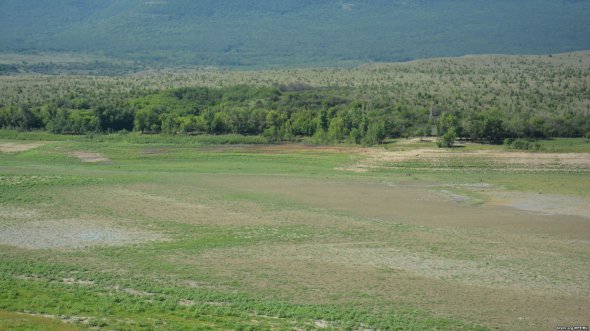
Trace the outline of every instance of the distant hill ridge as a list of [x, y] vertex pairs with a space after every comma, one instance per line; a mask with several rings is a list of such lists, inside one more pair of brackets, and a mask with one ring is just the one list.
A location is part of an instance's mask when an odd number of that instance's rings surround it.
[[241, 67], [345, 66], [368, 62], [404, 61], [410, 59], [492, 53], [513, 54], [543, 54], [590, 49], [590, 1], [562, 0], [471, 0], [257, 0], [150, 0], [2, 0], [0, 4], [0, 51], [9, 53], [60, 52], [92, 54], [136, 61], [175, 65], [181, 64]]

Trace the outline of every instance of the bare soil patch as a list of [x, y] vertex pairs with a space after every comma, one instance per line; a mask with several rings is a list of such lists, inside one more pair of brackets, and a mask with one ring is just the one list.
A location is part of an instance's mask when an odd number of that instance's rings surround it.
[[[487, 323], [491, 326], [505, 328], [515, 327], [521, 330], [549, 329], [561, 319], [578, 320], [583, 316], [582, 309], [590, 303], [587, 297], [582, 296], [579, 301], [571, 299], [587, 292], [583, 290], [573, 296], [570, 292], [558, 293], [543, 293], [516, 286], [508, 288], [470, 284], [453, 279], [451, 274], [445, 279], [430, 274], [429, 267], [440, 267], [436, 272], [454, 273], [461, 276], [461, 269], [453, 271], [458, 265], [444, 265], [444, 259], [421, 261], [419, 257], [410, 255], [408, 260], [396, 257], [393, 251], [378, 253], [378, 258], [371, 253], [353, 247], [351, 252], [345, 248], [330, 247], [321, 244], [317, 246], [282, 245], [274, 247], [255, 247], [251, 249], [231, 249], [211, 251], [199, 257], [195, 263], [202, 268], [214, 269], [220, 279], [240, 279], [243, 288], [249, 288], [258, 293], [268, 293], [303, 303], [310, 302], [332, 304], [372, 304], [376, 301], [386, 302], [391, 309], [408, 304], [439, 313]], [[491, 281], [497, 274], [486, 276]], [[486, 271], [471, 270], [481, 274]], [[384, 261], [390, 261], [385, 264], [379, 264]], [[224, 261], [223, 266], [218, 261]]]
[[151, 148], [146, 148], [140, 151], [140, 155], [146, 157], [169, 154], [174, 150], [170, 147], [149, 147]]
[[108, 187], [105, 191], [95, 192], [77, 191], [75, 199], [82, 198], [82, 203], [86, 203], [86, 198], [103, 206], [116, 210], [119, 214], [131, 219], [166, 220], [191, 224], [205, 224], [221, 226], [230, 225], [260, 225], [266, 222], [271, 225], [273, 220], [268, 220], [260, 209], [256, 209], [255, 204], [244, 202], [235, 205], [225, 202], [214, 201], [204, 192], [200, 194], [192, 192], [181, 185], [173, 187], [161, 185], [143, 185], [133, 186], [129, 185], [124, 188], [116, 187]]
[[7, 153], [15, 153], [28, 151], [39, 147], [45, 145], [45, 143], [1, 143], [0, 146], [0, 152]]
[[[522, 265], [507, 263], [500, 265], [493, 259], [483, 260], [471, 260], [446, 257], [413, 249], [398, 247], [391, 247], [389, 243], [342, 243], [286, 245], [246, 248], [241, 248], [239, 253], [245, 256], [256, 256], [263, 260], [270, 260], [278, 258], [314, 263], [321, 262], [333, 265], [345, 265], [349, 267], [368, 268], [373, 268], [381, 270], [395, 270], [429, 279], [445, 280], [460, 284], [500, 289], [525, 290], [532, 293], [575, 296], [584, 293], [590, 293], [590, 284], [582, 279], [560, 279], [558, 284], [545, 273], [539, 274], [539, 270]], [[416, 233], [413, 238], [426, 244], [435, 242], [434, 238], [420, 238], [422, 234]], [[449, 239], [448, 245], [459, 246], [453, 243]]]
[[30, 209], [19, 207], [4, 206], [0, 205], [0, 220], [17, 221], [35, 218], [39, 215], [39, 211], [32, 209]]
[[322, 152], [345, 153], [352, 153], [363, 152], [367, 148], [338, 146], [323, 146], [299, 144], [287, 144], [285, 145], [221, 145], [210, 148], [214, 151], [223, 152], [231, 151], [236, 152], [253, 152], [275, 154], [285, 154], [297, 152]]
[[505, 171], [548, 170], [556, 170], [561, 171], [566, 170], [590, 171], [590, 154], [586, 153], [533, 153], [485, 150], [464, 152], [452, 151], [441, 149], [418, 149], [395, 151], [374, 148], [359, 150], [363, 157], [358, 162], [337, 170], [360, 172], [365, 172], [376, 169], [382, 169], [404, 167], [409, 163], [422, 164], [430, 169], [453, 167], [453, 163], [475, 167], [493, 168]]
[[313, 208], [320, 208], [340, 213], [344, 212], [350, 215], [370, 218], [376, 221], [392, 222], [446, 228], [496, 229], [497, 230], [531, 234], [538, 233], [549, 233], [576, 239], [588, 239], [590, 235], [590, 224], [586, 219], [579, 216], [555, 215], [534, 215], [503, 206], [489, 205], [484, 207], [457, 203], [443, 193], [431, 191], [432, 187], [424, 187], [400, 184], [393, 186], [382, 183], [362, 183], [333, 180], [303, 179], [296, 179], [284, 177], [236, 176], [212, 177], [215, 185], [245, 192], [264, 193], [287, 200], [303, 203]]
[[130, 244], [163, 239], [161, 235], [154, 233], [141, 230], [130, 229], [119, 227], [108, 222], [94, 220], [72, 219], [64, 219], [62, 220], [54, 220], [25, 222], [1, 228], [0, 231], [0, 244], [29, 249], [80, 248], [84, 247], [105, 245], [109, 246]]
[[506, 206], [525, 211], [533, 212], [548, 215], [569, 215], [590, 218], [590, 200], [586, 198], [553, 194], [545, 194], [526, 192], [490, 192], [491, 200], [487, 203], [490, 205]]
[[[451, 192], [433, 191], [445, 187], [405, 183], [388, 184], [329, 179], [284, 177], [280, 176], [207, 176], [213, 185], [227, 191], [263, 195], [290, 202], [302, 213], [297, 218], [315, 235], [299, 240], [275, 240], [244, 247], [212, 249], [198, 255], [170, 256], [168, 262], [209, 270], [217, 279], [240, 280], [240, 288], [282, 299], [298, 302], [371, 304], [376, 301], [387, 302], [390, 307], [407, 304], [436, 312], [483, 322], [493, 327], [533, 330], [550, 328], [564, 320], [579, 320], [590, 303], [587, 297], [590, 292], [587, 276], [590, 265], [586, 257], [590, 246], [590, 221], [579, 215], [544, 214], [487, 204], [476, 206], [458, 202], [464, 198]], [[284, 206], [282, 211], [262, 210], [260, 214], [279, 225], [289, 206]], [[463, 189], [498, 189], [487, 183], [458, 184]]]
[[81, 280], [74, 278], [65, 278], [61, 280], [64, 284], [71, 285], [75, 285], [88, 286], [93, 285], [96, 283], [93, 281], [85, 280]]
[[110, 160], [99, 153], [82, 151], [76, 151], [68, 154], [69, 156], [78, 158], [81, 162], [88, 163], [93, 163], [106, 162], [110, 161]]

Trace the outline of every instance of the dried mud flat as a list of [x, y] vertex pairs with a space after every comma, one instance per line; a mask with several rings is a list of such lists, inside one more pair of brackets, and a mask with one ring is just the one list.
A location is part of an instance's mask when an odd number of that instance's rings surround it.
[[68, 154], [70, 157], [74, 157], [78, 158], [81, 162], [88, 163], [90, 163], [109, 162], [110, 160], [101, 154], [99, 153], [83, 151], [74, 151], [76, 152], [71, 152]]
[[580, 197], [551, 194], [543, 194], [524, 192], [492, 192], [490, 195], [490, 200], [486, 203], [490, 205], [506, 206], [525, 211], [538, 213], [548, 215], [560, 215], [577, 216], [590, 218], [590, 200]]
[[452, 167], [454, 163], [472, 165], [476, 167], [494, 168], [505, 171], [548, 170], [560, 171], [565, 169], [573, 171], [590, 171], [590, 154], [586, 153], [536, 153], [501, 151], [490, 151], [486, 150], [463, 152], [455, 152], [446, 150], [428, 149], [417, 149], [398, 151], [390, 151], [382, 149], [371, 148], [358, 151], [364, 157], [359, 161], [346, 167], [337, 169], [340, 170], [358, 172], [365, 172], [377, 169], [382, 169], [402, 167], [407, 163], [421, 163], [430, 169], [445, 168]]
[[116, 246], [163, 239], [161, 235], [145, 231], [114, 226], [112, 224], [94, 220], [72, 219], [64, 219], [62, 220], [32, 221], [19, 223], [0, 228], [0, 244], [29, 249], [57, 249], [80, 248], [92, 246]]
[[[413, 183], [392, 185], [388, 183], [363, 183], [338, 180], [294, 179], [288, 177], [232, 176], [212, 176], [209, 184], [241, 192], [261, 192], [284, 200], [302, 203], [311, 207], [335, 211], [382, 221], [391, 221], [433, 227], [455, 228], [504, 229], [509, 228], [511, 232], [526, 233], [548, 231], [561, 234], [573, 238], [587, 237], [588, 223], [586, 218], [577, 214], [563, 226], [563, 214], [556, 212], [546, 215], [540, 215], [536, 212], [514, 210], [514, 206], [485, 204], [481, 206], [469, 204], [468, 198], [454, 192], [455, 186], [421, 186]], [[472, 189], [479, 192], [481, 188], [486, 188], [486, 192], [494, 186], [484, 183], [472, 183], [459, 186], [463, 191]], [[548, 221], [539, 221], [537, 216], [542, 216]], [[571, 200], [583, 202], [583, 198]], [[533, 198], [544, 195], [532, 194]], [[496, 188], [490, 194], [497, 193]], [[441, 193], [440, 189], [449, 191]]]
[[[583, 212], [568, 211], [566, 202], [584, 211], [584, 201], [581, 197], [568, 202], [564, 196], [522, 194], [522, 198], [541, 199], [537, 205], [555, 205], [559, 212], [538, 214], [535, 210], [515, 210], [513, 206], [484, 204], [474, 205], [459, 203], [457, 195], [411, 184], [363, 183], [334, 179], [296, 179], [288, 177], [232, 176], [210, 178], [212, 183], [239, 192], [263, 192], [283, 200], [298, 202], [294, 207], [302, 212], [290, 222], [315, 226], [312, 236], [294, 240], [284, 240], [258, 245], [211, 249], [197, 256], [169, 256], [171, 262], [209, 270], [220, 279], [240, 279], [242, 287], [307, 303], [312, 297], [315, 302], [328, 304], [365, 301], [369, 304], [382, 300], [392, 305], [401, 303], [482, 322], [504, 329], [514, 328], [523, 330], [546, 329], [563, 322], [580, 320], [589, 303], [590, 285], [587, 280], [590, 223]], [[486, 183], [461, 184], [462, 189], [494, 189], [498, 188]], [[329, 232], [340, 234], [325, 237], [321, 235]], [[286, 216], [272, 210], [274, 217]], [[514, 202], [519, 196], [506, 196]]]
[[28, 151], [39, 147], [44, 145], [44, 143], [1, 143], [0, 146], [0, 152], [5, 153], [15, 153]]

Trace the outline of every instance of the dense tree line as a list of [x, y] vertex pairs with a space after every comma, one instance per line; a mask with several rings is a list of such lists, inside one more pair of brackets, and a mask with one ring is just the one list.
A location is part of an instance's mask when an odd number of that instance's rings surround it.
[[590, 118], [579, 113], [561, 114], [543, 117], [522, 112], [510, 112], [492, 108], [481, 111], [452, 110], [411, 106], [387, 97], [362, 99], [355, 97], [348, 88], [313, 88], [300, 83], [273, 87], [237, 86], [219, 89], [202, 87], [174, 89], [137, 96], [130, 95], [126, 98], [84, 98], [78, 95], [69, 95], [38, 106], [0, 106], [0, 127], [25, 130], [44, 129], [54, 133], [79, 134], [98, 132], [136, 131], [148, 134], [221, 134], [264, 135], [271, 142], [293, 141], [308, 136], [313, 143], [332, 143], [345, 142], [368, 145], [380, 144], [385, 138], [440, 135], [445, 146], [451, 145], [455, 138], [468, 139], [480, 142], [501, 143], [507, 138], [539, 138], [549, 136], [581, 136], [590, 131]]

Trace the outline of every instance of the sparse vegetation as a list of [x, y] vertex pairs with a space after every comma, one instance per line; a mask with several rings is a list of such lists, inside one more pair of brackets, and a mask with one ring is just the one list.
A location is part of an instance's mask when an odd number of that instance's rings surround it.
[[586, 325], [590, 303], [590, 116], [590, 30], [590, 1], [386, 0], [364, 1], [290, 0], [272, 1], [0, 0], [0, 330], [124, 330], [548, 330], [560, 326]]
[[[62, 321], [76, 329], [191, 329], [197, 327], [220, 329], [252, 328], [267, 329], [359, 329], [466, 329], [507, 328], [538, 329], [553, 325], [565, 315], [578, 316], [588, 301], [579, 295], [590, 291], [585, 276], [589, 269], [585, 248], [570, 243], [586, 238], [588, 210], [588, 146], [583, 139], [559, 139], [539, 142], [558, 153], [521, 154], [517, 156], [499, 146], [468, 144], [445, 152], [417, 139], [384, 140], [385, 148], [242, 145], [221, 145], [195, 140], [205, 136], [144, 135], [137, 133], [85, 136], [58, 135], [0, 130], [0, 146], [10, 145], [0, 156], [0, 326], [28, 325], [58, 329]], [[99, 154], [109, 161], [89, 163], [71, 155], [78, 151]], [[509, 206], [547, 215], [531, 215], [492, 204], [504, 200]], [[578, 267], [569, 273], [555, 272], [573, 264]]]

